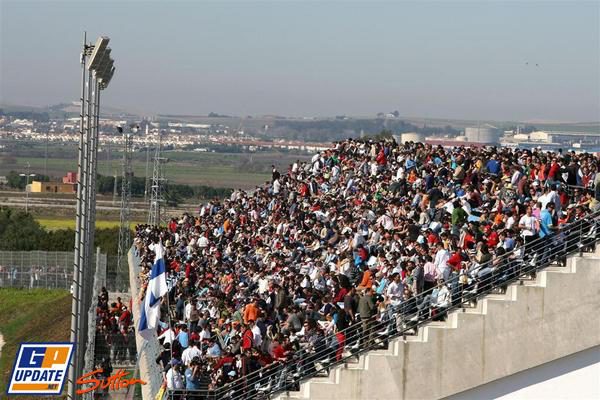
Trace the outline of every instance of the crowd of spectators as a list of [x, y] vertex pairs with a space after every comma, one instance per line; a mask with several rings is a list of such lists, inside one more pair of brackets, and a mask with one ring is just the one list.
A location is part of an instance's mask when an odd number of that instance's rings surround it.
[[509, 264], [496, 262], [501, 256], [525, 257], [526, 249], [538, 238], [555, 237], [564, 224], [583, 219], [600, 208], [599, 160], [595, 155], [500, 148], [455, 147], [450, 149], [419, 143], [398, 144], [387, 140], [348, 140], [317, 154], [308, 162], [295, 162], [282, 174], [273, 166], [272, 179], [252, 192], [237, 190], [227, 199], [211, 201], [201, 207], [197, 216], [186, 214], [163, 227], [137, 226], [135, 245], [142, 260], [140, 276], [145, 283], [154, 260], [153, 244], [164, 244], [169, 292], [162, 301], [160, 326], [157, 333], [163, 349], [157, 361], [162, 367], [168, 389], [216, 389], [260, 369], [292, 360], [298, 355], [331, 351], [332, 358], [339, 358], [348, 347], [369, 345], [377, 339], [372, 326], [392, 318], [390, 310], [402, 309], [415, 319], [444, 318], [444, 310], [457, 301], [457, 282], [476, 291], [483, 276], [507, 277]]
[[130, 310], [130, 306], [122, 301], [121, 297], [117, 297], [115, 301], [110, 302], [108, 292], [106, 288], [102, 287], [98, 296], [96, 306], [96, 327], [95, 350], [95, 358], [98, 363], [135, 364], [137, 356], [132, 314]]

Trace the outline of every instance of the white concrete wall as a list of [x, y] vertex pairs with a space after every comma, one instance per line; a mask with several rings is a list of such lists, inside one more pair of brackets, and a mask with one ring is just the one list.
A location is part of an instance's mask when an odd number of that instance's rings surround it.
[[597, 311], [600, 307], [600, 257], [587, 255], [583, 258], [570, 258], [566, 268], [555, 267], [539, 273], [536, 282], [522, 286], [512, 285], [505, 296], [492, 295], [480, 302], [477, 310], [452, 312], [445, 327], [428, 327], [421, 329], [420, 336], [405, 342], [401, 340], [392, 343], [389, 350], [372, 352], [362, 357], [358, 365], [336, 368], [331, 374], [329, 380], [313, 380], [302, 385], [301, 392], [289, 397], [317, 399], [432, 399], [446, 397], [593, 347], [600, 345], [600, 317]]
[[445, 400], [468, 400], [487, 399], [510, 400], [567, 400], [574, 399], [585, 400], [600, 399], [600, 345], [550, 362], [460, 393], [446, 398]]
[[140, 373], [140, 379], [148, 383], [142, 386], [142, 395], [144, 400], [152, 400], [159, 391], [163, 381], [161, 369], [155, 361], [159, 354], [159, 344], [157, 339], [147, 341], [137, 333], [137, 328], [139, 325], [139, 321], [142, 302], [140, 301], [139, 286], [139, 269], [140, 260], [134, 254], [131, 248], [128, 254], [128, 260], [130, 277], [130, 281], [134, 322], [136, 328], [136, 345], [138, 356], [138, 362]]

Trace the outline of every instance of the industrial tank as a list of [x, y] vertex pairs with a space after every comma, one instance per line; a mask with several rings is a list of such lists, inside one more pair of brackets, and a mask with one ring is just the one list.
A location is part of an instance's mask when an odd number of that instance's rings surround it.
[[425, 141], [425, 135], [420, 133], [410, 132], [408, 133], [403, 133], [399, 136], [401, 136], [401, 143], [410, 142], [419, 142], [424, 143]]
[[477, 127], [469, 127], [465, 128], [465, 134], [467, 141], [475, 143], [495, 144], [499, 142], [500, 135], [498, 129], [488, 124]]

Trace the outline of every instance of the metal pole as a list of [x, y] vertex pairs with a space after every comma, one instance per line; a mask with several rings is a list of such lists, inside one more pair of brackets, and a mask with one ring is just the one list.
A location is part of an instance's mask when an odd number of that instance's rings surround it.
[[122, 176], [120, 215], [120, 220], [119, 239], [117, 261], [117, 277], [121, 277], [122, 267], [125, 261], [124, 259], [131, 245], [130, 240], [130, 218], [131, 196], [131, 182], [133, 177], [132, 164], [132, 153], [133, 133], [137, 132], [137, 128], [134, 132], [123, 132], [123, 138], [124, 142], [123, 153]]
[[[82, 270], [80, 261], [81, 247], [82, 212], [83, 206], [83, 183], [82, 176], [84, 164], [84, 126], [86, 70], [86, 35], [84, 32], [84, 38], [81, 59], [82, 76], [81, 79], [81, 94], [80, 101], [81, 105], [80, 114], [80, 125], [78, 155], [77, 192], [76, 219], [74, 251], [72, 294], [72, 312], [71, 321], [70, 342], [77, 344], [79, 337], [79, 324], [80, 282], [79, 278]], [[77, 378], [78, 362], [78, 357], [73, 356], [70, 361], [68, 379], [68, 398], [73, 400], [77, 399], [75, 382]]]
[[85, 155], [85, 184], [84, 189], [85, 193], [84, 224], [84, 235], [81, 237], [82, 241], [83, 254], [81, 254], [82, 260], [82, 265], [80, 277], [81, 298], [80, 305], [80, 325], [79, 350], [78, 354], [79, 358], [79, 373], [83, 369], [84, 361], [87, 326], [87, 306], [86, 301], [88, 296], [87, 292], [90, 266], [89, 262], [92, 249], [90, 242], [90, 234], [91, 226], [90, 222], [91, 212], [91, 182], [92, 178], [91, 163], [91, 156], [93, 133], [92, 120], [93, 84], [93, 78], [92, 71], [88, 71], [87, 93], [86, 132]]
[[112, 170], [111, 153], [111, 143], [109, 138], [106, 138], [107, 150], [107, 158], [106, 171], [106, 175], [107, 177], [110, 176]]
[[145, 130], [145, 134], [146, 154], [145, 177], [144, 201], [146, 204], [148, 191], [149, 181], [149, 136], [148, 138], [149, 133], [149, 124], [147, 123]]
[[46, 131], [45, 140], [45, 152], [44, 171], [44, 175], [47, 176], [48, 176], [47, 170], [48, 152], [48, 131]]
[[26, 215], [28, 212], [28, 207], [29, 189], [28, 191], [29, 179], [30, 176], [29, 171], [29, 163], [28, 165], [26, 183], [26, 189], [25, 187], [26, 195]]
[[88, 272], [88, 286], [86, 302], [88, 309], [91, 305], [92, 300], [93, 302], [92, 294], [94, 278], [90, 273], [96, 270], [92, 268], [93, 253], [95, 238], [96, 206], [96, 185], [98, 164], [97, 159], [99, 140], [99, 111], [100, 91], [97, 79], [94, 79], [94, 102], [92, 126], [93, 126], [93, 134], [91, 158], [91, 189], [90, 214], [89, 245], [90, 250], [88, 263], [89, 267]]

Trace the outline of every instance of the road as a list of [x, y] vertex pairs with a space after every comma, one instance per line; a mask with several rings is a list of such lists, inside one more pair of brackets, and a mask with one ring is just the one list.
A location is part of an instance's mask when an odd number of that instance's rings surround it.
[[[76, 198], [29, 197], [28, 203], [30, 208], [42, 208], [65, 209], [70, 209], [75, 210], [76, 206]], [[0, 206], [7, 206], [12, 207], [25, 208], [27, 200], [22, 192], [16, 192], [17, 195], [6, 196], [8, 193], [12, 194], [15, 192], [0, 192]], [[120, 200], [115, 205], [112, 200], [96, 200], [96, 210], [113, 211], [119, 212], [120, 208]], [[166, 207], [169, 214], [180, 214], [186, 211], [194, 210], [198, 210], [198, 204], [183, 203], [176, 207]], [[148, 211], [148, 205], [144, 202], [133, 202], [130, 211], [144, 213]]]

